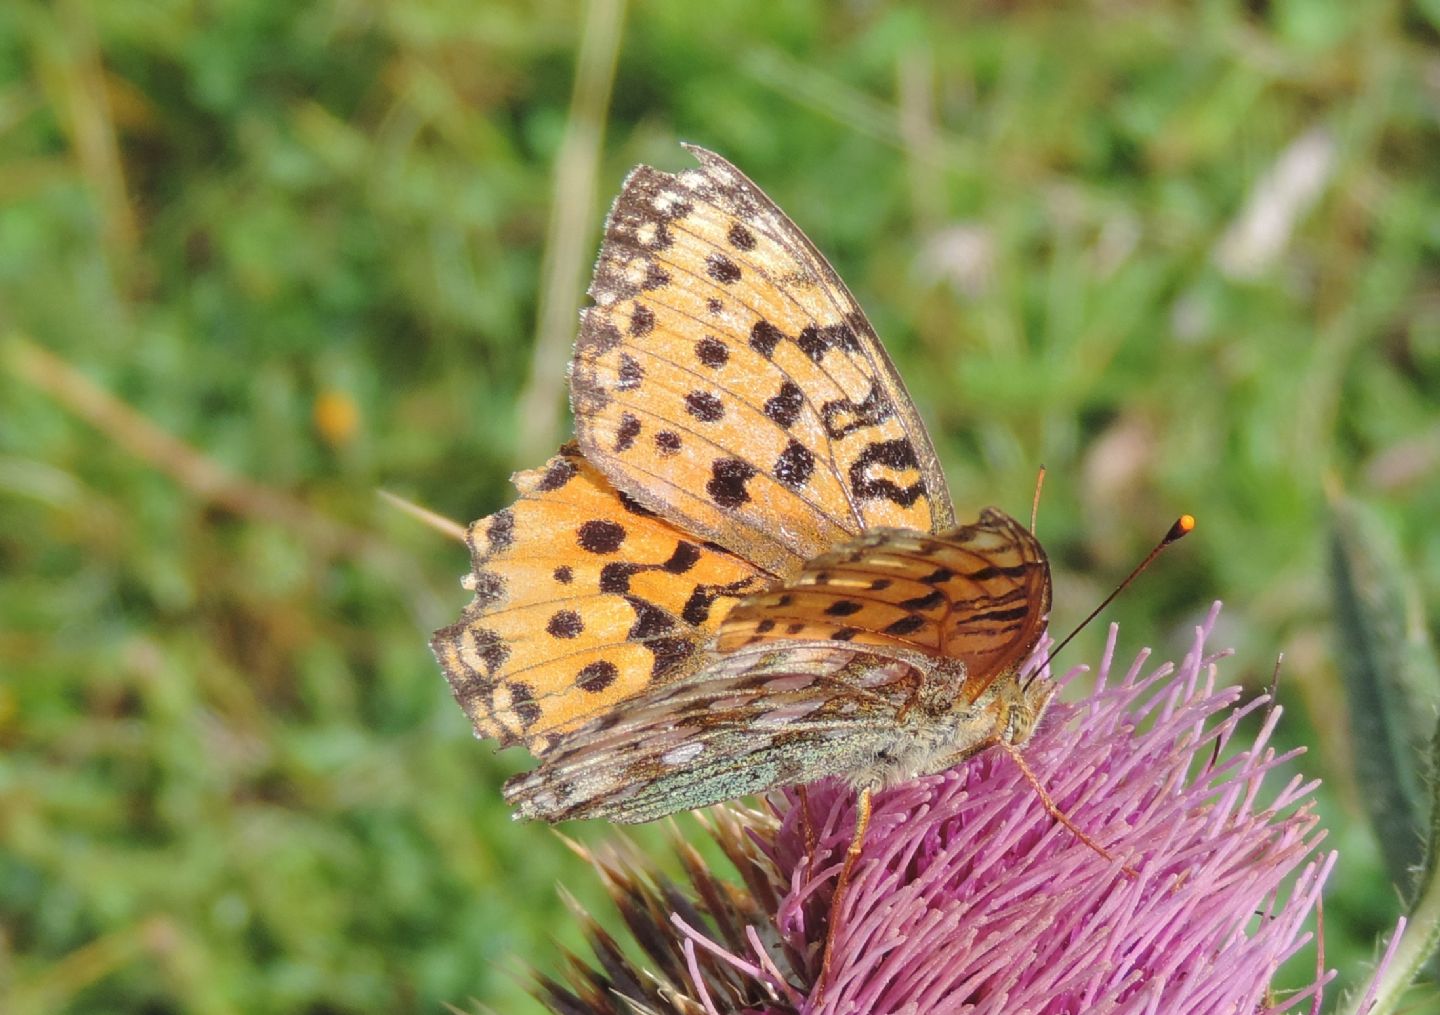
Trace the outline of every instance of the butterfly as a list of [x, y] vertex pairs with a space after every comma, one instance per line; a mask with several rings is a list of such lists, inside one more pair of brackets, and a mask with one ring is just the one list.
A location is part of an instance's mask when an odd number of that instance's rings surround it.
[[457, 623], [435, 632], [432, 645], [456, 698], [481, 736], [527, 747], [540, 764], [506, 783], [504, 794], [522, 818], [640, 822], [750, 794], [838, 775], [860, 792], [857, 852], [871, 792], [898, 781], [942, 770], [992, 745], [1019, 745], [1028, 738], [1055, 688], [1048, 680], [1020, 678], [1047, 624], [1052, 586], [1045, 552], [1025, 526], [993, 507], [958, 525], [934, 446], [879, 339], [843, 282], [803, 233], [760, 189], [720, 155], [688, 145], [700, 166], [672, 174], [641, 165], [628, 176], [609, 216], [569, 376], [577, 437], [541, 468], [515, 475], [518, 501], [469, 527], [471, 601]]

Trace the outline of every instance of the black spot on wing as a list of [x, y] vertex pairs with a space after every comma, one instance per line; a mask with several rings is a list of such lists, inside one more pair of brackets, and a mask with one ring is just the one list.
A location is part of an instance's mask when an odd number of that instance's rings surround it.
[[779, 329], [762, 318], [757, 321], [750, 331], [749, 344], [756, 351], [767, 358], [771, 356], [775, 348], [785, 336]]
[[509, 548], [514, 543], [514, 515], [510, 509], [504, 509], [492, 515], [486, 529], [487, 555], [501, 552]]
[[1029, 616], [1030, 610], [1027, 604], [1004, 610], [996, 609], [977, 613], [972, 620], [978, 623], [989, 623], [1010, 624], [1024, 619]]
[[930, 593], [905, 600], [898, 604], [904, 609], [920, 611], [934, 609], [947, 603], [947, 597], [938, 590], [932, 590]]
[[494, 571], [486, 569], [473, 572], [467, 585], [473, 593], [477, 605], [484, 607], [499, 602], [506, 597], [506, 580], [504, 576]]
[[607, 520], [590, 520], [581, 524], [577, 530], [577, 541], [581, 548], [593, 554], [607, 554], [615, 552], [623, 542], [626, 536], [626, 532], [623, 526], [615, 522]]
[[799, 416], [804, 403], [803, 391], [793, 381], [786, 379], [781, 385], [779, 392], [764, 403], [763, 411], [767, 417], [781, 427], [788, 429], [795, 423]]
[[633, 337], [642, 338], [651, 333], [655, 325], [655, 315], [650, 309], [642, 304], [634, 304], [628, 330]]
[[895, 621], [885, 627], [883, 633], [896, 636], [904, 636], [915, 632], [924, 627], [927, 622], [922, 616], [912, 614]]
[[510, 708], [515, 714], [521, 725], [522, 729], [527, 729], [539, 721], [542, 716], [542, 711], [533, 699], [533, 690], [529, 685], [522, 682], [514, 682], [508, 686], [510, 697]]
[[741, 278], [742, 272], [738, 265], [727, 256], [717, 251], [708, 255], [706, 261], [706, 270], [708, 275], [717, 282], [727, 285], [735, 283]]
[[577, 468], [569, 459], [561, 457], [555, 460], [550, 464], [538, 483], [536, 488], [539, 493], [552, 492], [565, 486], [578, 472]]
[[636, 574], [648, 570], [646, 565], [627, 562], [612, 562], [603, 566], [599, 575], [598, 584], [599, 592], [610, 594], [624, 594], [629, 592], [631, 577]]
[[818, 364], [831, 349], [839, 349], [853, 353], [859, 351], [859, 343], [854, 332], [848, 324], [840, 324], [818, 326], [813, 324], [804, 328], [796, 338], [796, 342], [811, 360]]
[[496, 632], [483, 628], [472, 628], [469, 633], [476, 653], [485, 671], [484, 676], [492, 680], [510, 657], [511, 649]]
[[699, 547], [692, 543], [681, 540], [677, 545], [670, 558], [660, 567], [667, 572], [674, 574], [682, 574], [690, 570], [701, 559], [701, 551]]
[[717, 369], [725, 364], [729, 358], [729, 352], [725, 344], [713, 336], [707, 335], [697, 342], [695, 348], [696, 354], [701, 363], [708, 367]]
[[706, 485], [706, 490], [714, 502], [723, 508], [735, 508], [749, 502], [751, 498], [745, 486], [757, 473], [756, 468], [750, 463], [738, 458], [720, 458], [712, 464], [712, 475]]
[[698, 626], [703, 624], [709, 619], [711, 610], [717, 599], [724, 597], [737, 598], [753, 591], [761, 579], [747, 578], [720, 586], [704, 584], [696, 585], [681, 612], [681, 618], [687, 623]]
[[873, 383], [865, 399], [858, 404], [848, 398], [831, 400], [823, 404], [821, 410], [822, 421], [828, 435], [833, 440], [840, 440], [854, 431], [878, 425], [890, 419], [894, 413], [893, 405], [878, 384]]
[[682, 445], [681, 437], [673, 431], [664, 430], [656, 433], [654, 440], [657, 451], [662, 457], [670, 457], [679, 452]]
[[675, 625], [674, 617], [665, 610], [638, 596], [626, 595], [626, 601], [636, 613], [636, 620], [627, 633], [627, 639], [633, 641], [642, 641], [671, 631]]
[[576, 675], [575, 685], [585, 691], [592, 693], [602, 692], [614, 683], [618, 676], [618, 669], [615, 664], [606, 660], [597, 660], [586, 665]]
[[618, 454], [629, 450], [634, 444], [642, 428], [640, 420], [633, 413], [624, 412], [615, 436], [614, 449]]
[[670, 672], [683, 664], [696, 650], [696, 645], [692, 640], [681, 637], [666, 637], [652, 639], [646, 643], [646, 647], [652, 652], [653, 660], [651, 676], [653, 680], [661, 680]]
[[622, 337], [617, 327], [610, 321], [602, 317], [591, 308], [583, 313], [582, 326], [577, 342], [579, 352], [592, 358], [598, 358], [621, 344]]
[[709, 423], [719, 421], [724, 415], [724, 405], [720, 398], [712, 393], [703, 391], [690, 391], [685, 397], [686, 410], [691, 416], [700, 421]]
[[1001, 577], [1012, 578], [1023, 577], [1034, 565], [1030, 563], [1023, 563], [1014, 565], [988, 565], [974, 570], [967, 573], [967, 578], [974, 581], [986, 581]]
[[627, 353], [621, 352], [619, 359], [618, 379], [616, 385], [616, 390], [623, 391], [628, 391], [639, 387], [644, 377], [644, 370], [640, 363]]
[[774, 474], [777, 479], [792, 490], [799, 490], [807, 483], [814, 471], [815, 465], [814, 455], [803, 444], [792, 438], [775, 463], [773, 469]]
[[572, 610], [560, 610], [551, 616], [547, 623], [546, 630], [552, 637], [564, 639], [572, 639], [578, 637], [584, 630], [582, 618], [578, 613]]

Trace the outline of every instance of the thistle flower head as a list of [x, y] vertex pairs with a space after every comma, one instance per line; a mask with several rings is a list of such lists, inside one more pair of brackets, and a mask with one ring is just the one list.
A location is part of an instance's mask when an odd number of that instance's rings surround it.
[[1216, 605], [1181, 664], [1147, 668], [1147, 651], [1118, 680], [1112, 670], [1114, 628], [1091, 693], [1076, 704], [1056, 703], [1024, 750], [1025, 759], [1060, 809], [1114, 855], [1109, 861], [1056, 822], [1008, 754], [989, 750], [952, 769], [878, 794], [861, 855], [844, 897], [828, 963], [822, 960], [830, 900], [854, 825], [854, 793], [834, 780], [775, 796], [772, 816], [726, 808], [712, 814], [712, 832], [743, 875], [744, 889], [719, 881], [683, 846], [694, 891], [688, 894], [612, 856], [600, 865], [657, 973], [616, 975], [625, 964], [602, 949], [602, 969], [588, 971], [590, 987], [622, 990], [635, 1004], [617, 1008], [567, 1007], [556, 1002], [581, 996], [550, 980], [544, 994], [557, 1011], [839, 1013], [1163, 1012], [1169, 1015], [1278, 1012], [1317, 1002], [1326, 976], [1279, 1002], [1268, 991], [1277, 968], [1310, 938], [1303, 928], [1335, 856], [1315, 854], [1321, 837], [1309, 799], [1315, 784], [1297, 775], [1281, 783], [1275, 770], [1293, 758], [1266, 746], [1280, 710], [1268, 709], [1252, 744], [1228, 751], [1241, 718], [1268, 707], [1264, 697], [1242, 704], [1239, 688], [1216, 690], [1216, 660], [1204, 647], [1219, 611]]

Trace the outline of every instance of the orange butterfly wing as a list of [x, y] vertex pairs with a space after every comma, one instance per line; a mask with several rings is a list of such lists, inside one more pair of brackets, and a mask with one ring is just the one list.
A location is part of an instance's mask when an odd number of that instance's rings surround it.
[[967, 679], [960, 699], [973, 702], [995, 679], [1018, 668], [1040, 640], [1050, 607], [1051, 583], [1047, 558], [1035, 537], [1013, 518], [993, 508], [984, 510], [976, 523], [936, 534], [880, 529], [807, 563], [799, 574], [780, 587], [752, 595], [729, 611], [721, 626], [715, 649], [723, 655], [763, 641], [781, 649], [786, 643], [833, 642], [906, 649], [965, 662]]
[[930, 531], [953, 526], [952, 504], [933, 446], [881, 344], [846, 287], [801, 231], [741, 172], [714, 153], [691, 147], [701, 166], [672, 175], [642, 165], [629, 176], [609, 218], [573, 362], [572, 393], [578, 440], [585, 454], [616, 486], [690, 533], [711, 540], [780, 577], [797, 572], [804, 563], [869, 528], [888, 526]]
[[521, 496], [511, 507], [474, 523], [468, 532], [474, 567], [465, 584], [477, 594], [458, 622], [436, 632], [431, 643], [456, 697], [481, 735], [497, 739], [502, 746], [523, 742], [537, 755], [550, 747], [555, 737], [653, 684], [675, 681], [698, 666], [700, 650], [735, 600], [770, 583], [755, 567], [719, 548], [686, 535], [614, 489], [571, 444], [540, 469], [518, 473], [513, 480]]

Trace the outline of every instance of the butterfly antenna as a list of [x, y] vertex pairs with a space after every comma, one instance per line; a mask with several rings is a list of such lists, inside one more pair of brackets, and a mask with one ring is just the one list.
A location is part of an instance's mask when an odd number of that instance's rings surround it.
[[1032, 510], [1030, 526], [1030, 530], [1032, 534], [1036, 533], [1038, 514], [1038, 508], [1046, 472], [1045, 466], [1041, 464], [1038, 471], [1035, 486], [1032, 504]]
[[1179, 517], [1162, 539], [1114, 590], [1071, 631], [1047, 656], [1043, 664], [1034, 671], [1035, 676], [1044, 671], [1059, 652], [1112, 602], [1169, 546], [1191, 532], [1196, 524], [1195, 518], [1187, 513]]
[[1278, 690], [1281, 668], [1285, 657], [1282, 651], [1277, 656], [1267, 694], [1269, 698], [1269, 703], [1266, 710], [1267, 721], [1278, 705]]

